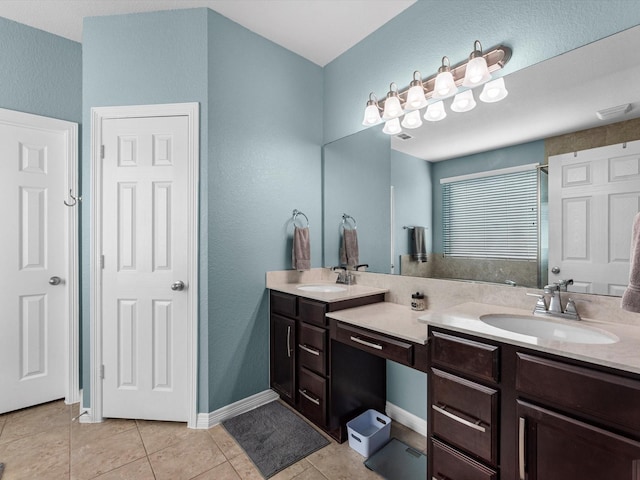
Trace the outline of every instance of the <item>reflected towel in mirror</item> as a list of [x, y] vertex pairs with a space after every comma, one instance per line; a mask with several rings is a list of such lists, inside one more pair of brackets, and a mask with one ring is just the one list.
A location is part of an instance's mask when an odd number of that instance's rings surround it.
[[410, 243], [410, 251], [412, 259], [421, 262], [427, 262], [427, 257], [425, 239], [425, 227], [416, 226], [414, 227], [409, 227]]
[[625, 310], [640, 313], [640, 212], [634, 217], [632, 232], [630, 258], [630, 267], [629, 284], [622, 297], [621, 307]]
[[292, 255], [292, 268], [298, 270], [310, 270], [310, 244], [309, 227], [295, 227], [294, 229]]
[[359, 252], [357, 230], [354, 229], [342, 228], [342, 241], [340, 249], [340, 263], [343, 265], [354, 266], [359, 263]]

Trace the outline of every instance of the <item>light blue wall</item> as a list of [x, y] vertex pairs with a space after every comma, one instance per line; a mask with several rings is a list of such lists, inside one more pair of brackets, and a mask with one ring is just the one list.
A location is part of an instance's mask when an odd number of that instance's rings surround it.
[[544, 162], [544, 141], [540, 140], [523, 144], [444, 161], [433, 163], [432, 171], [433, 187], [433, 252], [443, 253], [442, 230], [442, 189], [440, 183], [440, 179], [460, 175], [534, 163], [540, 164]]
[[427, 417], [427, 375], [422, 372], [392, 361], [387, 361], [387, 401], [392, 404], [405, 410], [426, 421]]
[[[92, 106], [186, 102], [199, 102], [201, 107], [200, 259], [199, 354], [199, 412], [210, 412], [269, 388], [269, 340], [268, 299], [264, 286], [264, 272], [290, 268], [291, 211], [295, 208], [304, 211], [316, 226], [312, 231], [312, 267], [321, 266], [321, 200], [322, 72], [320, 67], [256, 35], [210, 10], [195, 9], [87, 19], [85, 23], [84, 60], [84, 113], [87, 126]], [[83, 269], [88, 273], [88, 220], [83, 231], [87, 241], [83, 254]], [[88, 311], [83, 311], [84, 322], [88, 325]], [[85, 165], [90, 153], [85, 147]], [[88, 283], [82, 293], [88, 296]], [[87, 175], [85, 191], [89, 188]]]
[[395, 273], [401, 273], [400, 265], [400, 256], [410, 253], [409, 244], [409, 231], [403, 226], [423, 226], [427, 228], [425, 232], [426, 248], [427, 252], [432, 251], [432, 163], [397, 151], [391, 150], [391, 183], [394, 187], [394, 209], [395, 213], [394, 228]]
[[321, 266], [322, 245], [321, 218], [322, 69], [211, 11], [208, 16], [209, 34], [209, 147], [208, 151], [209, 235], [208, 398], [208, 412], [269, 388], [269, 333], [268, 296], [265, 287], [265, 271], [291, 269], [291, 236], [294, 230], [290, 222], [293, 209], [299, 209], [308, 216], [311, 226], [311, 250], [312, 268]]
[[401, 89], [409, 85], [414, 70], [420, 70], [424, 77], [435, 74], [443, 56], [448, 56], [453, 64], [466, 60], [476, 39], [486, 48], [503, 43], [512, 47], [514, 55], [502, 73], [507, 74], [633, 26], [640, 24], [640, 2], [633, 0], [565, 0], [559, 1], [495, 0], [418, 0], [416, 3], [326, 66], [324, 70], [325, 79], [324, 110], [325, 142], [330, 142], [363, 129], [362, 116], [369, 93], [373, 91], [379, 98], [385, 95], [392, 80]]
[[79, 123], [82, 119], [82, 47], [79, 43], [0, 17], [0, 107]]
[[344, 138], [330, 144], [325, 145], [323, 150], [324, 182], [332, 187], [324, 189], [324, 266], [335, 266], [340, 264], [339, 248], [341, 243], [342, 215], [346, 213], [356, 219], [359, 251], [359, 263], [368, 264], [371, 271], [390, 273], [390, 195], [389, 191], [391, 170], [390, 157], [390, 138], [379, 130], [370, 129]]

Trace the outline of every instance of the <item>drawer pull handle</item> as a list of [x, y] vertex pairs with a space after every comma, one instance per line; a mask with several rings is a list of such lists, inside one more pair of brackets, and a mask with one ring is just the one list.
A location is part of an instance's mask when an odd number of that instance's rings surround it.
[[526, 424], [526, 419], [522, 417], [519, 417], [518, 442], [518, 458], [519, 476], [519, 480], [525, 480], [525, 446]]
[[307, 391], [303, 389], [299, 389], [299, 393], [305, 397], [307, 399], [313, 403], [319, 406], [320, 404], [320, 400], [316, 398], [311, 397], [307, 392]]
[[363, 340], [358, 337], [350, 336], [350, 339], [355, 342], [378, 350], [383, 350], [383, 346], [381, 345]]
[[305, 345], [301, 344], [298, 344], [299, 348], [307, 352], [316, 356], [319, 356], [320, 354], [321, 353], [317, 350], [310, 348]]
[[287, 352], [288, 358], [291, 358], [291, 348], [290, 344], [291, 332], [291, 326], [287, 326]]
[[477, 424], [470, 421], [464, 419], [446, 410], [446, 406], [438, 406], [434, 404], [432, 405], [432, 409], [464, 425], [481, 432], [486, 432], [486, 428], [479, 424], [479, 419]]

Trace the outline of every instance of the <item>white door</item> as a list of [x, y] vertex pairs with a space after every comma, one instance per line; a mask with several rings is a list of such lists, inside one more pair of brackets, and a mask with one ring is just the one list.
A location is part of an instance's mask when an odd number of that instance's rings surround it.
[[565, 279], [574, 279], [574, 285], [569, 287], [569, 291], [621, 296], [628, 284], [629, 272], [631, 230], [634, 217], [640, 210], [640, 141], [636, 141], [549, 157], [549, 283]]
[[104, 148], [102, 167], [102, 247], [104, 267], [102, 271], [102, 343], [104, 372], [103, 389], [103, 417], [112, 417], [178, 421], [187, 421], [189, 412], [188, 397], [187, 303], [188, 277], [188, 199], [189, 119], [185, 116], [135, 118], [110, 118], [102, 121], [102, 141]]
[[[0, 114], [0, 223], [3, 229], [0, 238], [0, 413], [22, 408], [65, 397], [68, 392], [68, 337], [70, 316], [69, 299], [68, 211], [62, 202], [68, 199], [67, 184], [68, 140], [67, 131], [62, 131], [71, 123], [3, 110]], [[42, 126], [58, 122], [63, 125], [60, 130], [51, 130]]]

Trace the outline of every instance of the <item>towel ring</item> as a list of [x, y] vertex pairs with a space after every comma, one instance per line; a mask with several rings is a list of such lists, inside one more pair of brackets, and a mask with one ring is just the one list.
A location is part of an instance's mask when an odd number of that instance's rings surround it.
[[356, 228], [357, 230], [357, 224], [356, 219], [351, 216], [345, 213], [343, 213], [342, 218], [342, 227], [345, 228], [347, 224], [349, 218], [351, 222], [352, 222], [354, 231]]
[[308, 229], [309, 225], [309, 221], [307, 216], [302, 212], [296, 209], [294, 209], [292, 213], [292, 220], [295, 227], [295, 222], [298, 216], [298, 215], [302, 215], [305, 218], [306, 222], [306, 226]]

